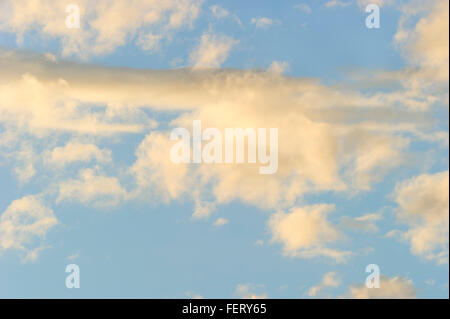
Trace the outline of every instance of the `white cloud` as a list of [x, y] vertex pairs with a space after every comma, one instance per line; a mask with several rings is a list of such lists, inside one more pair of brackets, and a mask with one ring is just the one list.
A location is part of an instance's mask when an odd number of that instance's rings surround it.
[[[414, 67], [419, 67], [420, 72], [414, 78], [410, 79], [411, 85], [423, 86], [428, 87], [432, 81], [442, 82], [448, 84], [449, 64], [449, 1], [445, 0], [433, 0], [426, 2], [420, 2], [414, 1], [402, 8], [402, 15], [399, 21], [399, 27], [395, 36], [395, 44], [400, 48], [410, 64]], [[418, 15], [420, 19], [416, 22]], [[448, 86], [446, 90], [448, 95]]]
[[[235, 295], [236, 295], [243, 299], [267, 299], [268, 295], [265, 293], [259, 292], [261, 291], [263, 287], [258, 285], [248, 284], [239, 284], [236, 289], [235, 291]], [[259, 291], [257, 292], [254, 291]]]
[[64, 201], [78, 201], [84, 204], [92, 204], [99, 207], [117, 205], [122, 200], [127, 198], [127, 194], [126, 190], [122, 188], [117, 178], [99, 175], [95, 171], [94, 169], [84, 169], [79, 171], [79, 179], [73, 179], [64, 181], [59, 183], [58, 188], [59, 196], [58, 194], [57, 202]]
[[284, 61], [273, 61], [270, 66], [269, 65], [268, 71], [278, 74], [283, 74], [287, 71], [289, 70], [289, 63]]
[[40, 244], [35, 242], [45, 237], [49, 230], [59, 223], [51, 209], [45, 206], [41, 198], [35, 195], [28, 195], [13, 201], [7, 208], [0, 217], [0, 247], [2, 250], [15, 249], [23, 251], [26, 253], [24, 260], [34, 261], [38, 256], [38, 254], [43, 248]]
[[346, 298], [355, 299], [412, 299], [416, 298], [416, 292], [412, 281], [409, 279], [401, 277], [396, 277], [388, 278], [390, 277], [380, 276], [380, 288], [367, 288], [365, 284], [351, 286], [347, 293]]
[[[41, 139], [56, 139], [63, 134], [94, 135], [106, 139], [118, 134], [135, 133], [155, 129], [158, 125], [147, 116], [146, 109], [174, 114], [173, 120], [167, 129], [153, 130], [142, 141], [136, 152], [136, 160], [128, 172], [136, 179], [137, 189], [129, 191], [134, 197], [157, 201], [192, 200], [196, 207], [195, 217], [207, 217], [217, 205], [239, 200], [265, 210], [288, 209], [296, 204], [303, 195], [324, 191], [350, 192], [368, 190], [392, 169], [403, 162], [403, 153], [407, 150], [409, 141], [422, 133], [424, 114], [405, 111], [403, 91], [396, 92], [394, 97], [390, 94], [363, 94], [349, 87], [343, 89], [325, 86], [312, 79], [283, 76], [273, 72], [246, 70], [185, 69], [173, 70], [138, 70], [49, 61], [39, 56], [5, 51], [0, 54], [0, 123], [7, 123], [6, 128], [14, 132]], [[182, 165], [171, 163], [168, 154], [173, 143], [169, 138], [170, 129], [174, 127], [191, 128], [193, 119], [201, 119], [203, 127], [215, 127], [222, 131], [228, 127], [279, 127], [279, 165], [277, 173], [269, 176], [258, 175], [257, 165]], [[309, 255], [319, 254], [318, 250], [309, 250]], [[97, 160], [103, 156], [91, 155]], [[29, 98], [22, 97], [25, 90]], [[89, 105], [97, 106], [94, 111]]]
[[195, 293], [196, 292], [190, 291], [186, 291], [185, 294], [188, 299], [204, 299], [203, 296], [200, 295]]
[[317, 205], [302, 207], [295, 207], [288, 213], [279, 212], [272, 215], [268, 223], [272, 236], [272, 241], [282, 243], [284, 255], [293, 257], [296, 256], [307, 258], [319, 256], [325, 256], [334, 259], [338, 262], [343, 262], [350, 254], [350, 252], [343, 251], [327, 248], [326, 245], [334, 242], [342, 238], [342, 236], [335, 226], [328, 221], [326, 217], [334, 208], [334, 205]]
[[328, 272], [323, 276], [322, 280], [318, 285], [311, 287], [308, 291], [308, 296], [312, 297], [316, 297], [321, 294], [324, 289], [330, 288], [334, 288], [338, 287], [341, 283], [341, 280], [336, 276], [338, 275], [334, 272]]
[[227, 17], [229, 14], [229, 12], [225, 9], [219, 5], [214, 5], [209, 7], [215, 18], [220, 19]]
[[242, 23], [238, 16], [235, 14], [230, 13], [230, 12], [221, 6], [219, 5], [213, 5], [209, 7], [209, 8], [212, 14], [216, 19], [221, 20], [226, 18], [230, 18], [234, 21], [239, 25], [242, 26]]
[[399, 220], [404, 223], [410, 226], [410, 230], [400, 236], [410, 241], [412, 253], [440, 263], [448, 262], [449, 222], [449, 171], [444, 171], [432, 175], [424, 174], [397, 184], [394, 196], [395, 201], [399, 206], [396, 212]]
[[326, 1], [325, 6], [326, 8], [339, 7], [345, 7], [350, 5], [351, 4], [350, 2], [346, 2], [337, 0], [332, 0], [327, 2]]
[[231, 49], [237, 42], [230, 37], [222, 35], [221, 36], [210, 33], [204, 33], [201, 37], [199, 46], [191, 53], [190, 58], [191, 62], [195, 68], [218, 68], [225, 62], [228, 57], [229, 53]]
[[254, 25], [258, 28], [264, 28], [272, 25], [275, 22], [271, 19], [266, 17], [259, 17], [255, 18], [252, 18], [251, 21], [252, 24], [256, 24]]
[[88, 162], [92, 160], [95, 160], [100, 163], [105, 163], [111, 161], [111, 151], [107, 149], [101, 149], [93, 144], [87, 144], [74, 141], [71, 141], [62, 147], [57, 147], [45, 153], [44, 158], [48, 166], [53, 167], [63, 167], [71, 163], [78, 162]]
[[357, 3], [360, 8], [365, 9], [367, 5], [371, 4], [375, 4], [379, 6], [380, 7], [391, 5], [395, 2], [392, 0], [357, 0]]
[[228, 222], [228, 220], [224, 218], [218, 218], [214, 223], [213, 225], [217, 227], [220, 227], [226, 225]]
[[[199, 15], [202, 0], [173, 0], [157, 1], [121, 0], [110, 1], [106, 0], [99, 0], [94, 2], [87, 0], [77, 0], [76, 4], [80, 7], [80, 29], [67, 28], [65, 22], [68, 15], [65, 10], [68, 3], [48, 0], [37, 0], [33, 1], [21, 0], [7, 0], [2, 2], [3, 7], [0, 14], [0, 31], [10, 32], [16, 35], [20, 43], [26, 35], [35, 32], [43, 40], [50, 38], [58, 39], [61, 43], [63, 55], [71, 55], [75, 54], [84, 57], [101, 54], [106, 54], [127, 43], [133, 35], [155, 33], [159, 36], [168, 38], [172, 32], [183, 27], [190, 27]], [[143, 45], [141, 40], [138, 44]]]

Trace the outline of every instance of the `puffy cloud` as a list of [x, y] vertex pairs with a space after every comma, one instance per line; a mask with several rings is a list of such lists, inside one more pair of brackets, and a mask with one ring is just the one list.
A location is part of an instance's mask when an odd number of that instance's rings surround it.
[[284, 61], [273, 61], [270, 66], [269, 65], [268, 71], [273, 72], [278, 74], [282, 74], [286, 72], [289, 68], [289, 63]]
[[130, 173], [135, 176], [138, 188], [137, 191], [153, 199], [159, 199], [168, 202], [173, 199], [180, 198], [184, 192], [190, 189], [189, 181], [187, 177], [188, 168], [186, 164], [176, 164], [171, 161], [169, 157], [171, 144], [167, 136], [162, 133], [153, 132], [146, 136], [139, 146], [136, 152], [137, 159], [130, 169]]
[[36, 241], [43, 238], [51, 228], [59, 223], [51, 208], [46, 207], [41, 198], [35, 195], [28, 195], [13, 201], [2, 214], [0, 217], [0, 246], [1, 250], [16, 249], [26, 252], [25, 260], [35, 260], [38, 256], [39, 251], [43, 249], [41, 245], [36, 245]]
[[[449, 2], [446, 0], [432, 0], [434, 1], [424, 2], [413, 1], [403, 7], [398, 30], [395, 36], [395, 42], [400, 47], [410, 63], [414, 66], [418, 66], [421, 72], [412, 81], [419, 81], [418, 85], [424, 85], [431, 81], [438, 81], [448, 85], [449, 63]], [[414, 24], [419, 13], [421, 16], [419, 21]]]
[[[193, 22], [198, 17], [202, 0], [178, 0], [156, 1], [134, 0], [130, 1], [122, 0], [111, 1], [107, 0], [92, 1], [80, 0], [76, 2], [80, 10], [80, 28], [68, 28], [65, 23], [69, 15], [66, 11], [67, 3], [48, 0], [37, 0], [33, 1], [21, 0], [7, 0], [1, 2], [0, 19], [0, 31], [8, 32], [16, 34], [19, 41], [22, 41], [25, 35], [30, 32], [35, 32], [43, 38], [52, 37], [60, 40], [62, 45], [62, 55], [69, 55], [77, 54], [83, 57], [93, 55], [109, 53], [118, 47], [124, 45], [132, 35], [148, 34], [154, 32], [161, 36], [167, 37], [171, 32], [184, 26], [190, 26]], [[148, 44], [143, 45], [141, 36], [138, 44], [146, 48]]]
[[[291, 207], [306, 193], [324, 191], [366, 190], [396, 165], [402, 164], [402, 149], [407, 149], [409, 134], [422, 132], [424, 117], [420, 114], [409, 114], [390, 101], [377, 95], [364, 95], [356, 91], [327, 87], [312, 79], [288, 78], [273, 72], [201, 69], [188, 69], [157, 71], [107, 68], [74, 63], [56, 62], [37, 56], [3, 52], [0, 56], [0, 122], [11, 128], [41, 138], [60, 133], [70, 133], [108, 136], [112, 134], [135, 133], [158, 126], [142, 110], [149, 108], [156, 111], [176, 114], [168, 129], [150, 133], [142, 142], [136, 153], [137, 160], [129, 170], [135, 176], [138, 188], [134, 193], [149, 197], [148, 192], [166, 201], [191, 197], [196, 204], [196, 217], [205, 217], [215, 208], [214, 202], [219, 204], [238, 199], [265, 209]], [[191, 128], [193, 120], [202, 120], [202, 128], [213, 127], [223, 131], [226, 127], [257, 128], [279, 128], [278, 170], [276, 174], [262, 176], [258, 173], [256, 165], [246, 164], [185, 165], [172, 163], [169, 157], [170, 149], [174, 142], [169, 140], [169, 130], [174, 127]], [[103, 158], [97, 151], [90, 147], [90, 158]], [[22, 95], [23, 91], [29, 92], [27, 99]]]
[[74, 141], [71, 141], [62, 147], [57, 147], [48, 152], [44, 155], [46, 163], [51, 166], [62, 167], [74, 162], [88, 162], [94, 159], [99, 162], [103, 163], [111, 161], [111, 151], [107, 149], [101, 149], [93, 144], [87, 144]]
[[336, 273], [334, 272], [328, 272], [323, 276], [322, 280], [318, 285], [311, 287], [308, 291], [308, 296], [313, 297], [315, 297], [319, 295], [324, 289], [331, 288], [335, 288], [339, 286], [341, 282]]
[[[30, 74], [24, 73], [20, 78], [4, 83], [0, 83], [0, 122], [16, 123], [20, 129], [41, 136], [48, 134], [53, 131], [72, 132], [78, 132], [86, 134], [105, 134], [129, 132], [139, 132], [144, 126], [136, 123], [128, 124], [118, 122], [114, 123], [114, 118], [103, 112], [92, 112], [90, 106], [86, 105], [75, 97], [70, 97], [68, 90], [70, 90], [68, 83], [61, 79], [49, 82], [44, 80], [41, 80]], [[27, 92], [26, 96], [23, 92]]]
[[92, 204], [99, 207], [106, 206], [116, 205], [122, 200], [127, 198], [127, 193], [125, 189], [123, 189], [117, 178], [99, 175], [95, 171], [94, 169], [84, 169], [79, 172], [79, 179], [67, 180], [59, 183], [58, 188], [59, 196], [58, 194], [57, 202], [64, 201], [78, 201], [84, 204]]
[[[155, 121], [148, 118], [144, 109], [168, 113], [172, 119], [167, 128], [149, 132], [136, 151], [136, 160], [128, 171], [136, 179], [136, 189], [126, 193], [131, 197], [166, 201], [191, 199], [195, 206], [194, 218], [208, 217], [216, 206], [236, 200], [267, 210], [286, 210], [301, 203], [304, 194], [326, 191], [342, 191], [367, 190], [401, 162], [411, 136], [417, 136], [429, 125], [421, 112], [411, 113], [402, 105], [400, 96], [396, 101], [379, 94], [363, 94], [350, 88], [327, 87], [312, 79], [285, 77], [274, 72], [220, 69], [137, 70], [122, 68], [111, 68], [49, 60], [44, 57], [2, 51], [0, 55], [0, 122], [9, 128], [40, 138], [45, 138], [63, 133], [98, 135], [106, 139], [112, 134], [136, 133], [157, 128]], [[191, 129], [193, 120], [201, 120], [203, 128], [213, 127], [223, 131], [228, 127], [255, 128], [279, 128], [278, 172], [271, 175], [258, 175], [258, 164], [228, 164], [188, 165], [171, 163], [169, 154], [174, 142], [169, 139], [170, 130], [175, 127]], [[74, 197], [86, 202], [95, 202], [94, 195], [85, 195], [83, 176], [72, 184], [62, 183], [60, 199]], [[340, 257], [336, 251], [322, 247], [302, 251], [302, 256], [333, 255]], [[114, 181], [115, 188], [112, 202], [124, 198], [125, 191]], [[90, 158], [101, 158], [97, 150], [92, 148]], [[23, 97], [22, 91], [29, 91], [28, 98]]]
[[396, 277], [388, 278], [390, 277], [380, 276], [380, 288], [367, 288], [365, 284], [351, 286], [345, 297], [353, 299], [412, 299], [416, 298], [416, 292], [412, 281], [409, 279], [401, 277]]
[[267, 299], [268, 297], [269, 296], [265, 293], [255, 292], [256, 291], [260, 291], [262, 287], [257, 285], [249, 284], [238, 284], [238, 285], [235, 291], [235, 295], [236, 295], [243, 299]]
[[204, 299], [203, 296], [200, 295], [192, 291], [187, 291], [186, 290], [185, 295], [188, 299]]
[[431, 175], [424, 174], [400, 183], [396, 187], [394, 198], [399, 207], [396, 211], [398, 219], [402, 222], [407, 224], [411, 228], [405, 233], [401, 234], [402, 237], [410, 241], [412, 253], [442, 263], [448, 261], [449, 221], [449, 171], [445, 171]]
[[228, 57], [231, 48], [238, 42], [227, 36], [221, 35], [217, 35], [210, 33], [204, 33], [201, 37], [199, 46], [191, 53], [190, 58], [191, 62], [195, 68], [216, 68], [221, 66], [225, 61]]
[[350, 252], [343, 251], [327, 248], [326, 245], [334, 242], [342, 238], [342, 234], [336, 229], [336, 227], [327, 220], [327, 214], [333, 210], [335, 206], [322, 204], [323, 205], [317, 205], [302, 207], [294, 207], [289, 213], [279, 212], [273, 215], [269, 220], [268, 225], [272, 234], [272, 241], [282, 243], [284, 254], [291, 257], [296, 256], [307, 258], [319, 256], [326, 256], [334, 259], [338, 262], [345, 261], [345, 258], [349, 256]]
[[228, 222], [228, 220], [224, 218], [218, 218], [214, 223], [213, 225], [217, 227], [220, 227], [226, 225]]

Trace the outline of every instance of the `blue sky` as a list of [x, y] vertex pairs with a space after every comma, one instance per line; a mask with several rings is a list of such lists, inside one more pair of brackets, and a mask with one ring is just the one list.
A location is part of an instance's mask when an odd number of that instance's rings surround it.
[[[448, 298], [448, 1], [373, 1], [380, 6], [380, 29], [367, 29], [365, 7], [370, 1], [200, 1], [134, 2], [129, 7], [122, 1], [92, 3], [71, 1], [81, 7], [80, 29], [67, 29], [65, 4], [44, 0], [34, 2], [4, 0], [0, 25], [0, 297], [5, 298], [295, 298]], [[172, 164], [169, 155], [171, 129], [180, 125], [190, 130], [193, 119], [214, 127], [277, 127], [279, 131], [279, 168], [275, 175], [259, 175], [252, 165]], [[366, 265], [378, 264], [382, 276], [379, 289], [365, 288]], [[67, 289], [65, 267], [73, 263], [79, 265], [81, 289]]]

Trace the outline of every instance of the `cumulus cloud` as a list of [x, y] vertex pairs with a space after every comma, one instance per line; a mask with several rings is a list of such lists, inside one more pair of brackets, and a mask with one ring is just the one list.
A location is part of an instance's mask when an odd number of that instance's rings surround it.
[[121, 200], [126, 199], [127, 193], [116, 177], [111, 177], [100, 175], [93, 169], [84, 169], [80, 170], [78, 179], [73, 179], [60, 182], [58, 186], [58, 194], [57, 202], [64, 201], [78, 201], [84, 204], [88, 204], [92, 203], [95, 206], [110, 206], [118, 204]]
[[155, 1], [132, 0], [134, 1], [118, 0], [114, 1], [102, 0], [96, 1], [80, 0], [76, 2], [80, 10], [80, 29], [67, 28], [65, 23], [67, 18], [66, 7], [69, 3], [46, 0], [29, 1], [25, 0], [7, 0], [1, 2], [0, 19], [0, 31], [12, 33], [16, 35], [19, 42], [23, 41], [25, 36], [29, 33], [34, 32], [43, 39], [54, 38], [62, 42], [62, 55], [78, 55], [84, 57], [101, 54], [106, 54], [127, 43], [132, 36], [138, 34], [138, 44], [145, 49], [151, 47], [148, 43], [150, 33], [163, 37], [169, 37], [171, 33], [182, 27], [189, 27], [198, 17], [203, 0], [191, 0], [181, 1], [177, 0]]
[[261, 291], [263, 287], [259, 285], [249, 284], [238, 284], [234, 294], [243, 299], [267, 299], [268, 295], [265, 293], [261, 292]]
[[[303, 195], [325, 191], [348, 192], [368, 190], [393, 168], [403, 162], [403, 154], [407, 151], [410, 139], [430, 130], [432, 123], [419, 112], [411, 113], [400, 90], [394, 93], [362, 93], [349, 87], [341, 88], [323, 85], [315, 79], [286, 77], [276, 72], [203, 68], [168, 70], [140, 70], [105, 67], [51, 60], [45, 57], [5, 51], [0, 52], [0, 121], [6, 129], [38, 139], [55, 138], [64, 134], [91, 135], [106, 138], [120, 134], [147, 133], [135, 153], [136, 159], [126, 172], [135, 180], [135, 188], [125, 191], [116, 177], [99, 174], [91, 169], [83, 171], [79, 177], [58, 182], [59, 201], [74, 199], [86, 204], [97, 203], [96, 195], [112, 204], [126, 198], [158, 201], [191, 200], [194, 205], [194, 218], [207, 218], [218, 205], [238, 200], [265, 210], [289, 211], [293, 207], [303, 207]], [[258, 175], [258, 164], [226, 164], [194, 165], [176, 164], [170, 161], [170, 150], [174, 143], [169, 137], [171, 128], [183, 127], [191, 131], [193, 120], [201, 120], [203, 128], [213, 127], [223, 131], [226, 127], [257, 128], [279, 128], [278, 172], [271, 175]], [[92, 145], [83, 147], [85, 154], [81, 155], [75, 151], [79, 146], [59, 146], [56, 154], [63, 152], [66, 162], [72, 156], [85, 163], [94, 160], [102, 164], [109, 158], [108, 151]], [[315, 246], [301, 245], [299, 255], [306, 257], [326, 255], [342, 260], [342, 252], [326, 247], [326, 241]], [[171, 119], [167, 127], [157, 130], [159, 124], [147, 115], [147, 109], [170, 115]], [[329, 238], [321, 235], [320, 226], [316, 238]], [[102, 182], [109, 182], [109, 187], [102, 188]], [[280, 241], [290, 242], [286, 238], [280, 237]], [[27, 99], [22, 95], [24, 91], [28, 92]], [[51, 159], [53, 150], [48, 151]], [[98, 187], [88, 187], [92, 183]]]
[[328, 221], [326, 217], [334, 208], [334, 205], [317, 205], [302, 207], [295, 207], [288, 213], [280, 212], [273, 214], [268, 223], [272, 236], [272, 242], [280, 242], [283, 246], [283, 253], [288, 256], [292, 257], [297, 256], [308, 258], [318, 256], [324, 256], [332, 258], [339, 262], [345, 261], [345, 258], [349, 256], [350, 252], [327, 248], [326, 245], [334, 242], [342, 238], [342, 236], [335, 226]]
[[216, 68], [221, 66], [225, 62], [228, 57], [229, 53], [231, 49], [237, 42], [230, 37], [222, 35], [217, 35], [210, 33], [204, 33], [201, 37], [199, 46], [191, 53], [190, 58], [191, 62], [195, 68]]
[[444, 171], [436, 174], [424, 174], [397, 184], [396, 189], [394, 194], [394, 198], [399, 207], [396, 211], [397, 217], [400, 221], [406, 224], [410, 227], [408, 231], [400, 235], [410, 242], [412, 253], [440, 263], [448, 262], [449, 222], [449, 171]]
[[[10, 128], [41, 138], [60, 133], [70, 133], [109, 136], [113, 134], [137, 133], [157, 127], [157, 123], [142, 110], [151, 109], [161, 112], [178, 112], [167, 130], [150, 132], [136, 151], [137, 160], [129, 170], [135, 177], [141, 194], [149, 191], [166, 201], [194, 195], [198, 216], [208, 216], [215, 206], [204, 199], [208, 197], [219, 204], [239, 199], [265, 209], [292, 206], [304, 193], [322, 191], [343, 191], [354, 189], [367, 190], [393, 168], [403, 162], [403, 149], [407, 149], [410, 133], [419, 133], [428, 126], [421, 113], [412, 114], [384, 96], [364, 94], [349, 89], [345, 90], [325, 86], [312, 79], [287, 78], [275, 72], [199, 69], [164, 70], [160, 71], [106, 68], [89, 65], [49, 61], [48, 59], [5, 51], [0, 57], [0, 123], [7, 123]], [[201, 119], [203, 127], [213, 127], [223, 130], [228, 127], [279, 128], [279, 165], [277, 174], [262, 176], [257, 174], [257, 165], [244, 164], [187, 166], [170, 162], [168, 154], [173, 143], [169, 138], [169, 130], [174, 127], [192, 128], [192, 120]], [[22, 91], [29, 91], [28, 98], [23, 97]], [[101, 155], [89, 155], [98, 160]], [[91, 147], [93, 154], [99, 152]]]
[[217, 227], [220, 227], [226, 225], [228, 222], [228, 220], [224, 218], [218, 218], [214, 223], [213, 225]]
[[289, 63], [285, 61], [273, 61], [270, 66], [269, 65], [268, 71], [273, 72], [278, 74], [282, 74], [289, 70]]
[[103, 163], [111, 161], [111, 151], [107, 149], [101, 149], [93, 144], [87, 144], [74, 141], [70, 141], [64, 146], [60, 147], [56, 147], [49, 151], [44, 155], [47, 165], [54, 167], [63, 167], [71, 163], [78, 162], [88, 162], [92, 160], [95, 160], [101, 163]]
[[324, 289], [331, 288], [335, 288], [337, 287], [342, 283], [335, 272], [327, 272], [323, 277], [321, 282], [317, 285], [311, 287], [308, 291], [308, 296], [312, 297], [316, 297], [320, 295]]
[[358, 285], [354, 285], [349, 288], [347, 293], [345, 297], [352, 299], [412, 299], [416, 298], [416, 291], [413, 284], [412, 280], [406, 278], [400, 277], [394, 277], [390, 278], [385, 276], [380, 276], [380, 288], [369, 288], [364, 284]]
[[[419, 67], [420, 71], [417, 76], [410, 80], [417, 82], [416, 85], [425, 85], [429, 86], [430, 82], [448, 82], [449, 66], [449, 2], [445, 0], [435, 0], [424, 3], [424, 2], [413, 1], [403, 6], [402, 11], [402, 15], [399, 21], [399, 27], [395, 36], [395, 44], [399, 47], [410, 64], [415, 67]], [[416, 22], [419, 15], [419, 21]]]
[[38, 253], [44, 248], [38, 240], [43, 239], [49, 230], [59, 223], [54, 214], [52, 209], [48, 208], [43, 202], [39, 195], [28, 195], [13, 201], [0, 216], [0, 250], [16, 249], [25, 252], [25, 260], [34, 260], [38, 257]]

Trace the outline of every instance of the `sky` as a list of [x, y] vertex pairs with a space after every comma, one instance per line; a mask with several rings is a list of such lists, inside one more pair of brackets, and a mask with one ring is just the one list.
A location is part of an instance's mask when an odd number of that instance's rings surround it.
[[[0, 298], [448, 298], [449, 180], [448, 166], [449, 56], [449, 2], [445, 0], [413, 1], [367, 0], [256, 1], [164, 0], [100, 0], [96, 1], [0, 0]], [[259, 174], [260, 163], [174, 163], [170, 154], [176, 141], [169, 136], [176, 127], [192, 132], [195, 120], [200, 120], [203, 129], [214, 128], [223, 133], [226, 128], [278, 128], [276, 173]], [[72, 263], [79, 267], [80, 288], [66, 287], [66, 267]], [[379, 288], [368, 288], [366, 266], [375, 264], [379, 270]], [[368, 4], [376, 4], [379, 9], [379, 27], [367, 27]]]

